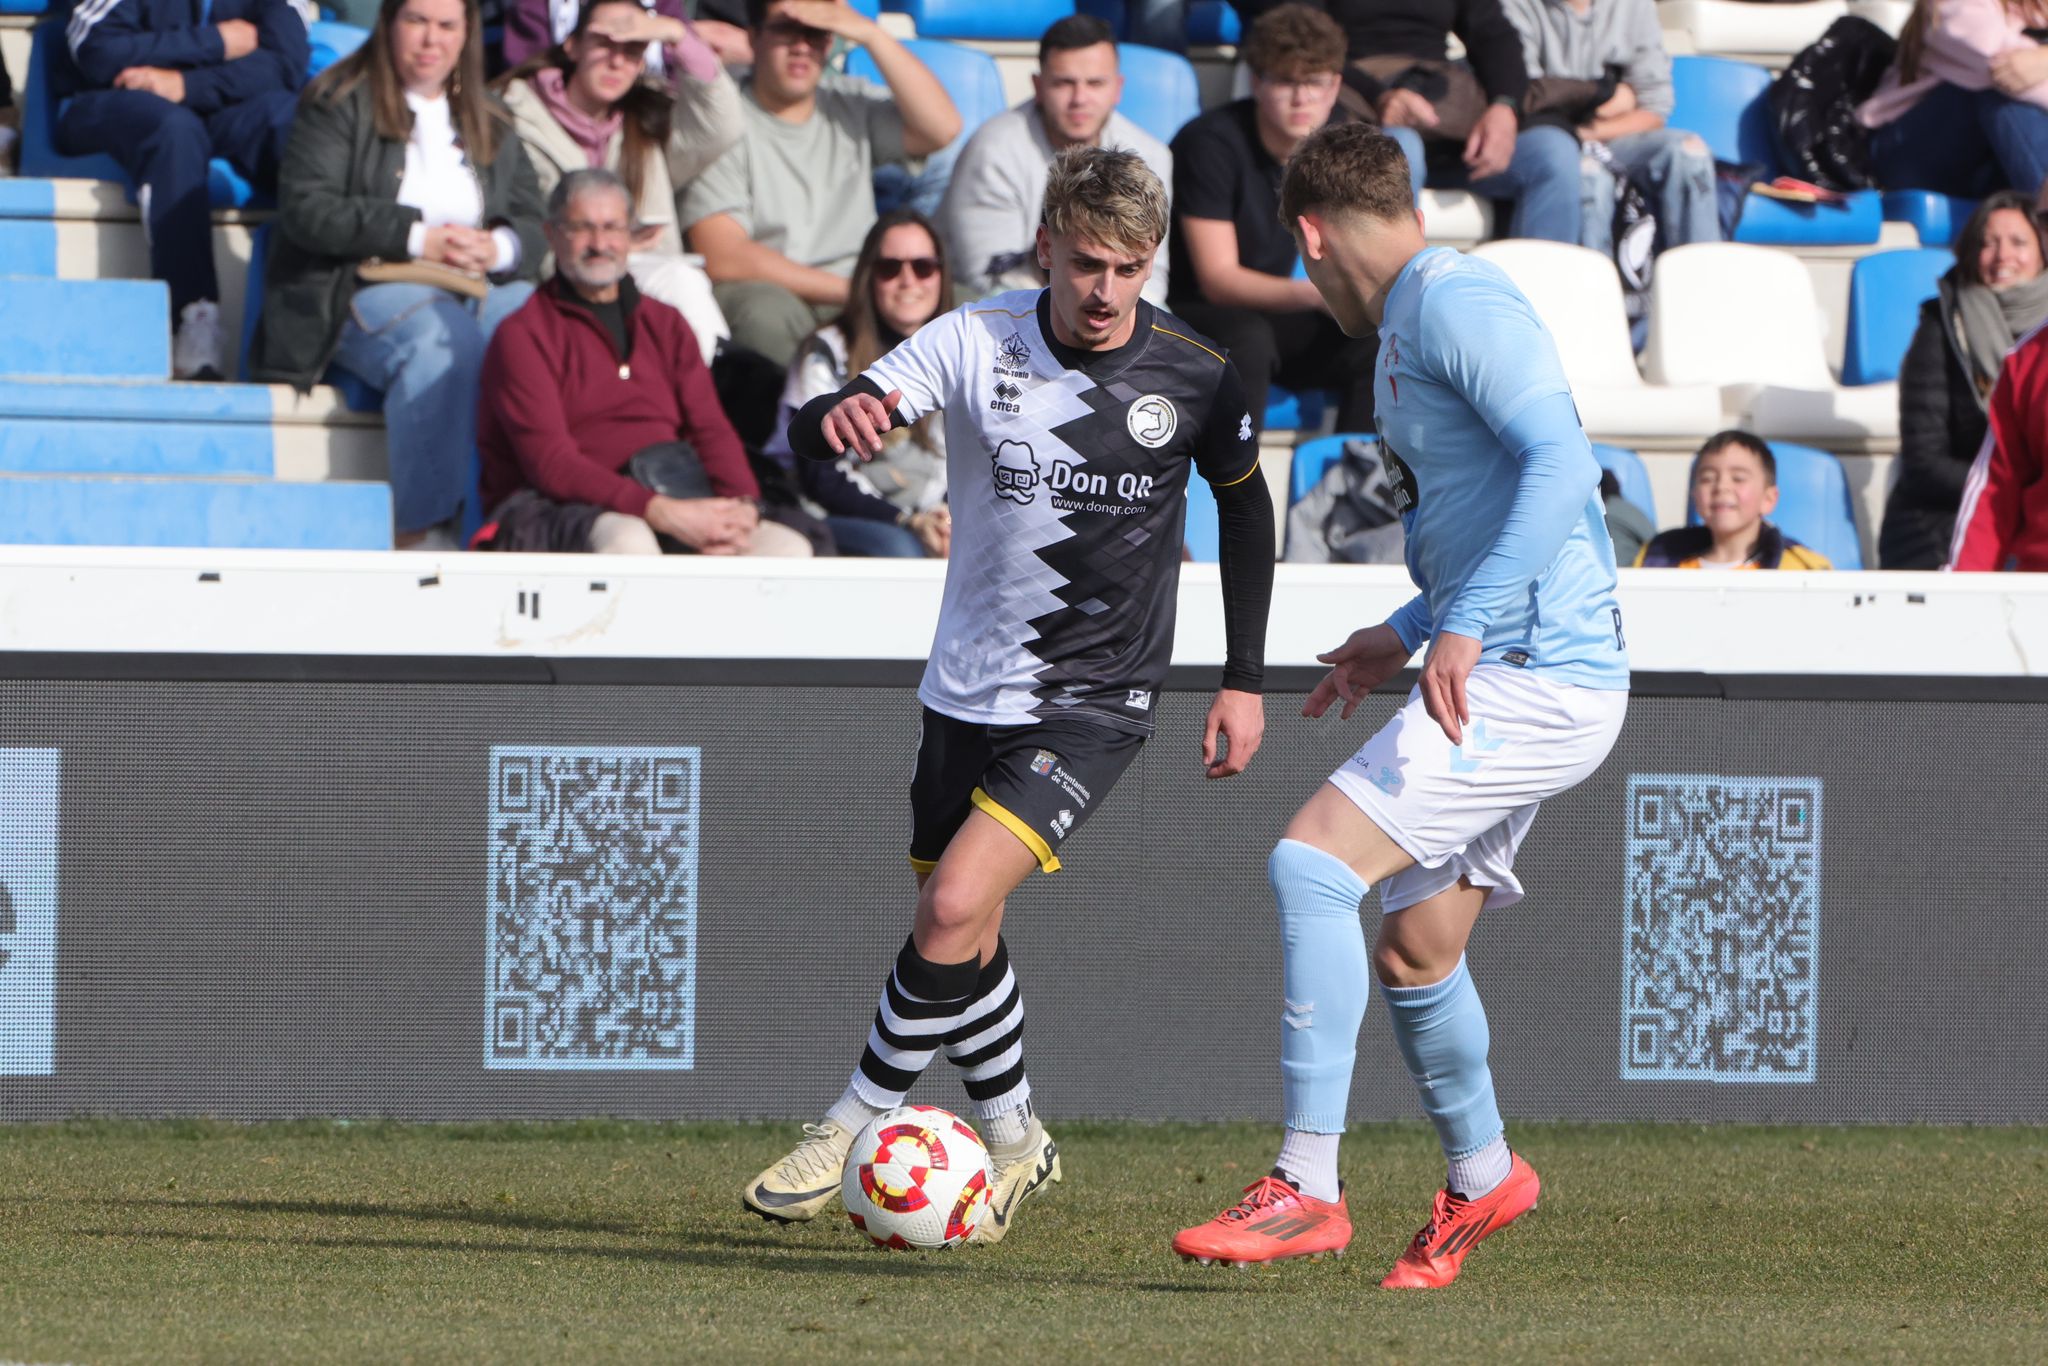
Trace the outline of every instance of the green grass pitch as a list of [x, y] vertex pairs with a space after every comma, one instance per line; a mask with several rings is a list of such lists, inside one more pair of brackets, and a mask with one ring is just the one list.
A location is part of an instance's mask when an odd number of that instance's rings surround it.
[[1347, 1140], [1344, 1164], [1357, 1233], [1347, 1258], [1246, 1272], [1181, 1264], [1166, 1245], [1175, 1228], [1216, 1212], [1271, 1159], [1273, 1131], [1246, 1125], [1058, 1124], [1067, 1181], [1029, 1204], [1003, 1245], [937, 1254], [878, 1253], [835, 1212], [807, 1228], [771, 1228], [739, 1211], [737, 1187], [793, 1138], [790, 1127], [611, 1123], [474, 1127], [99, 1122], [0, 1129], [0, 1360], [55, 1362], [534, 1362], [902, 1359], [1023, 1361], [1465, 1361], [2048, 1360], [2048, 1130], [1514, 1125], [1511, 1135], [1546, 1182], [1541, 1207], [1473, 1255], [1459, 1284], [1440, 1292], [1380, 1292], [1376, 1281], [1423, 1217], [1441, 1171], [1428, 1130], [1416, 1125], [1364, 1127]]

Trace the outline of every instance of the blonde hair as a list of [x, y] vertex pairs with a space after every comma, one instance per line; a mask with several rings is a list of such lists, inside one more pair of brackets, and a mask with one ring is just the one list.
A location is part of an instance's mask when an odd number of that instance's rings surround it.
[[1137, 153], [1095, 146], [1075, 146], [1060, 152], [1049, 170], [1040, 219], [1049, 233], [1080, 238], [1135, 255], [1152, 252], [1165, 238], [1168, 225], [1167, 193], [1160, 181]]

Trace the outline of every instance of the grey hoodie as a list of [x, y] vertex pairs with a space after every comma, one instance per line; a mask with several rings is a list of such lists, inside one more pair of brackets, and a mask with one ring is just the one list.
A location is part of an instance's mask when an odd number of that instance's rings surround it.
[[1567, 0], [1501, 0], [1508, 18], [1522, 37], [1525, 60], [1532, 78], [1598, 80], [1610, 64], [1623, 68], [1623, 80], [1633, 88], [1641, 109], [1668, 117], [1674, 107], [1670, 60], [1664, 49], [1654, 0], [1593, 0], [1583, 15]]

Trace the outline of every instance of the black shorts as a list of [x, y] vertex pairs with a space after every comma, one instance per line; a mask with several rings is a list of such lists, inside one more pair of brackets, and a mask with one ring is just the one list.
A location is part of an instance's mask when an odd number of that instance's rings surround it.
[[1046, 873], [1061, 867], [1056, 850], [1102, 801], [1133, 760], [1146, 737], [1080, 718], [1058, 718], [1020, 726], [994, 726], [951, 718], [926, 707], [922, 709], [921, 739], [911, 786], [912, 826], [910, 861], [918, 872], [930, 872], [972, 809], [978, 807], [1005, 825], [1031, 850]]

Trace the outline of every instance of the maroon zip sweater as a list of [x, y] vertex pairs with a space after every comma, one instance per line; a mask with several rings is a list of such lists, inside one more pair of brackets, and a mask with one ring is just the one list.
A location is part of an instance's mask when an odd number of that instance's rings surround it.
[[659, 443], [685, 439], [696, 449], [717, 495], [754, 498], [760, 494], [741, 443], [720, 405], [694, 335], [679, 310], [639, 294], [629, 276], [619, 285], [631, 344], [623, 358], [609, 333], [558, 274], [499, 325], [489, 346], [481, 374], [478, 428], [482, 503], [487, 515], [515, 491], [529, 487], [556, 503], [586, 503], [633, 516], [642, 516], [653, 494], [622, 471], [635, 453]]

